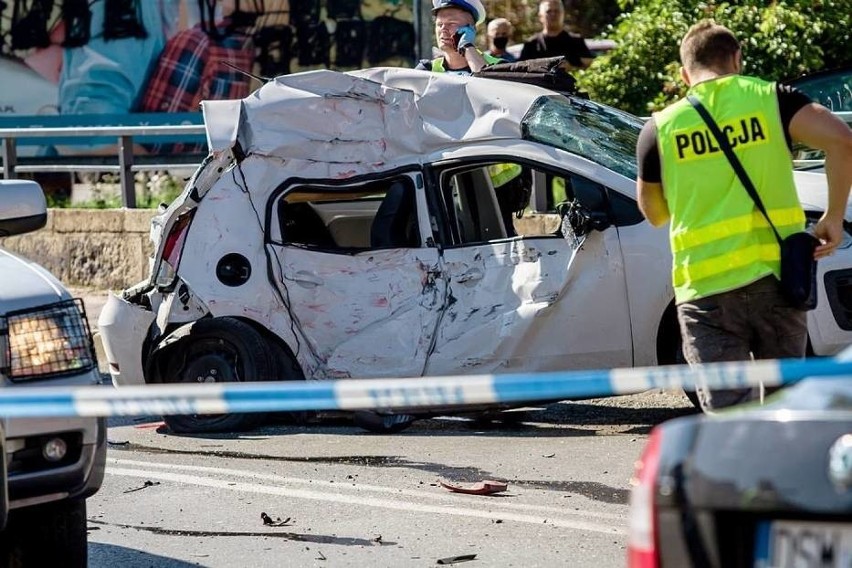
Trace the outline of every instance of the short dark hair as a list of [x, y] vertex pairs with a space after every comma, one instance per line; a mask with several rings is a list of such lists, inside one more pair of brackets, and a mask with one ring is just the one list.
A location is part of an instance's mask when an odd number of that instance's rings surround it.
[[696, 68], [713, 68], [720, 64], [724, 64], [741, 49], [739, 41], [729, 29], [708, 18], [693, 25], [682, 39], [680, 49], [680, 57], [682, 65], [688, 70]]

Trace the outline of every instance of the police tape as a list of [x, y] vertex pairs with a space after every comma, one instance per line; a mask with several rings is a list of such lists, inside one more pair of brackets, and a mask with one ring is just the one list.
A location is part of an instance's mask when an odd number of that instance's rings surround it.
[[0, 388], [0, 416], [15, 418], [23, 417], [126, 416], [328, 410], [375, 410], [445, 408], [478, 405], [507, 405], [533, 402], [604, 397], [640, 393], [648, 390], [682, 388], [693, 391], [696, 384], [711, 389], [726, 389], [790, 384], [806, 377], [828, 378], [852, 374], [852, 360], [833, 359], [781, 360], [717, 363], [698, 366], [666, 366], [624, 369], [387, 379], [358, 379], [240, 383], [146, 385], [111, 388], [102, 386], [11, 388]]

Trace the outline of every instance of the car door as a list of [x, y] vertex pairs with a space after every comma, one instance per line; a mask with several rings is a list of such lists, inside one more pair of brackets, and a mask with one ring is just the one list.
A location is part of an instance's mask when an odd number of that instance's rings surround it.
[[[609, 213], [606, 191], [600, 184], [578, 174], [530, 163], [514, 163], [522, 173], [506, 184], [497, 174], [508, 169], [490, 160], [436, 167], [430, 174], [442, 198], [443, 218], [441, 272], [447, 283], [447, 306], [435, 337], [435, 347], [428, 360], [428, 374], [550, 370], [628, 366], [632, 364], [632, 342], [624, 270], [617, 230], [606, 223]], [[526, 210], [530, 193], [540, 194], [545, 190], [576, 218], [581, 205], [595, 227], [587, 226], [573, 239], [565, 239], [558, 222], [546, 227], [547, 217], [535, 216], [518, 219], [517, 212]]]
[[277, 286], [289, 309], [289, 317], [295, 330], [310, 346], [319, 363], [318, 378], [393, 376], [419, 376], [422, 372], [444, 298], [443, 284], [434, 278], [439, 262], [437, 248], [422, 245], [432, 240], [421, 234], [425, 205], [421, 173], [412, 173], [385, 179], [333, 187], [316, 184], [301, 184], [285, 188], [273, 205], [274, 233], [270, 246]]

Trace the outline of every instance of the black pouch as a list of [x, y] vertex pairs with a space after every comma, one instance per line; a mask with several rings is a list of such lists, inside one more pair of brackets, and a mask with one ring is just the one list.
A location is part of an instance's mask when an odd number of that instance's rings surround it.
[[780, 284], [783, 294], [793, 307], [803, 310], [813, 310], [817, 305], [817, 287], [816, 276], [817, 262], [814, 258], [814, 250], [819, 244], [819, 240], [808, 232], [797, 232], [782, 240], [780, 252], [781, 275]]

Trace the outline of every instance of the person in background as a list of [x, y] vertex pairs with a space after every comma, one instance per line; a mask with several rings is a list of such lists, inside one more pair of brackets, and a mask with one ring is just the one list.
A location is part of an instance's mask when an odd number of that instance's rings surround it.
[[494, 57], [501, 59], [505, 62], [514, 62], [518, 59], [506, 50], [508, 44], [511, 40], [513, 32], [513, 27], [510, 21], [505, 18], [496, 18], [489, 22], [487, 28], [487, 34], [489, 45], [489, 49], [487, 53]]
[[564, 29], [564, 7], [561, 0], [542, 0], [539, 5], [538, 16], [543, 29], [524, 43], [519, 60], [564, 56], [570, 65], [576, 68], [586, 68], [591, 63], [593, 56], [582, 37], [570, 33]]
[[486, 16], [484, 7], [480, 0], [433, 0], [433, 13], [435, 17], [435, 31], [438, 48], [443, 52], [443, 56], [432, 60], [421, 60], [415, 69], [464, 75], [469, 75], [480, 70], [487, 65], [502, 61], [501, 60], [481, 51], [475, 47], [476, 26], [484, 22]]
[[[779, 290], [780, 250], [772, 230], [746, 190], [695, 108], [685, 97], [657, 114], [643, 126], [637, 144], [638, 175], [637, 197], [640, 210], [654, 227], [668, 223], [673, 260], [673, 284], [686, 361], [691, 365], [709, 362], [803, 357], [806, 351], [807, 333], [806, 312], [792, 307]], [[852, 131], [840, 119], [793, 88], [742, 75], [742, 55], [739, 42], [730, 30], [707, 19], [691, 27], [680, 44], [681, 78], [690, 87], [688, 93], [703, 104], [723, 132], [761, 198], [782, 239], [805, 228], [805, 217], [796, 191], [790, 153], [793, 141], [824, 150], [828, 196], [826, 210], [811, 231], [822, 243], [815, 248], [815, 259], [832, 253], [843, 239], [843, 223], [852, 180]], [[758, 397], [760, 393], [749, 389], [711, 391], [697, 388], [698, 400], [706, 411]]]

